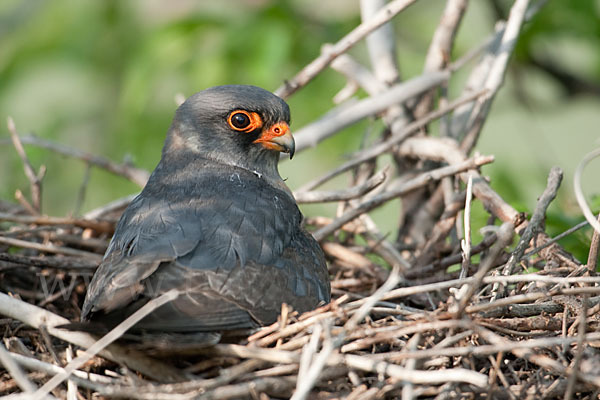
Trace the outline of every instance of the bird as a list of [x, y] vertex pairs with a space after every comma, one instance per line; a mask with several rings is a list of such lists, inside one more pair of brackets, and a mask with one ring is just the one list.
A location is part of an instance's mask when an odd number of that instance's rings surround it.
[[284, 303], [301, 313], [330, 302], [330, 283], [325, 257], [317, 241], [302, 226], [303, 216], [278, 170], [279, 153], [294, 155], [295, 143], [289, 127], [290, 111], [286, 102], [267, 90], [250, 85], [226, 85], [209, 88], [194, 94], [178, 107], [166, 137], [160, 160], [143, 189], [122, 214], [106, 252], [88, 287], [81, 313], [81, 322], [113, 327], [152, 299], [172, 289], [180, 292], [177, 298], [153, 311], [131, 329], [143, 332], [185, 335], [209, 333], [211, 342], [219, 342], [223, 333], [255, 329], [276, 322]]

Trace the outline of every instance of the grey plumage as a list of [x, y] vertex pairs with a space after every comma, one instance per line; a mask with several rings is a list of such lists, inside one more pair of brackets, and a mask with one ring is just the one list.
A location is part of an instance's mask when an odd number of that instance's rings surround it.
[[[205, 332], [251, 328], [275, 322], [283, 301], [302, 313], [330, 300], [329, 280], [323, 254], [317, 242], [300, 226], [302, 217], [293, 197], [276, 170], [279, 152], [267, 149], [256, 141], [264, 130], [279, 122], [289, 122], [289, 110], [285, 102], [268, 92], [252, 86], [227, 86], [213, 88], [194, 95], [179, 108], [166, 140], [161, 160], [143, 190], [123, 214], [106, 254], [90, 285], [82, 311], [82, 321], [93, 321], [114, 325], [148, 301], [174, 287], [182, 292], [179, 298], [155, 311], [137, 325], [138, 329], [161, 332]], [[234, 132], [226, 123], [227, 115], [237, 109], [258, 113], [264, 121], [263, 129], [256, 132]]]

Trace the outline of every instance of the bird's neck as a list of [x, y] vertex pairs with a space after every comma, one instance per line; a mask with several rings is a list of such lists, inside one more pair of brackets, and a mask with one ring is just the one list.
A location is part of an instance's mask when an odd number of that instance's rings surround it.
[[177, 173], [183, 170], [194, 171], [198, 172], [206, 168], [216, 168], [223, 167], [224, 172], [231, 167], [245, 170], [251, 173], [259, 179], [262, 179], [271, 185], [291, 195], [292, 197], [292, 193], [281, 177], [278, 171], [278, 162], [279, 158], [277, 153], [263, 151], [258, 154], [252, 154], [253, 158], [251, 163], [246, 159], [238, 158], [234, 157], [230, 154], [222, 154], [217, 151], [208, 151], [198, 152], [180, 147], [175, 151], [164, 151], [157, 170], [161, 170], [163, 175], [167, 171], [171, 171]]

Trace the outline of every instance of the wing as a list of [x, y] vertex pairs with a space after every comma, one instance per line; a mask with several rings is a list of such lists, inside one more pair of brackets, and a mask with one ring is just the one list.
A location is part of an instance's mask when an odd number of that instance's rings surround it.
[[[82, 312], [82, 319], [87, 319], [94, 313], [123, 317], [132, 312], [148, 300], [176, 287], [183, 295], [156, 311], [138, 325], [149, 330], [198, 331], [246, 328], [275, 321], [283, 301], [300, 311], [312, 309], [321, 302], [329, 302], [329, 283], [325, 261], [321, 249], [311, 236], [300, 228], [301, 215], [292, 197], [249, 171], [230, 167], [226, 171], [204, 164], [201, 174], [182, 173], [179, 177], [162, 177], [158, 168], [145, 189], [132, 203], [123, 215], [104, 259], [90, 284]], [[181, 182], [184, 176], [194, 176], [193, 180]]]

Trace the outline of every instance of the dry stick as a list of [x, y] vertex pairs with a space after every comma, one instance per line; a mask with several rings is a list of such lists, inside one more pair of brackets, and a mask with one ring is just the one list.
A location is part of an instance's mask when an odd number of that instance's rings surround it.
[[329, 323], [324, 329], [326, 335], [321, 350], [313, 359], [304, 375], [302, 381], [300, 378], [300, 373], [298, 376], [296, 390], [290, 400], [304, 400], [309, 394], [311, 390], [319, 379], [323, 370], [335, 348], [333, 340], [331, 338], [330, 333], [331, 325]]
[[461, 148], [468, 154], [475, 145], [479, 136], [482, 127], [486, 119], [495, 96], [503, 84], [509, 60], [518, 39], [521, 28], [524, 22], [529, 0], [516, 0], [511, 8], [507, 23], [498, 47], [498, 51], [490, 68], [487, 78], [483, 87], [490, 91], [489, 95], [476, 101], [467, 124], [467, 132], [461, 144]]
[[88, 162], [85, 167], [84, 176], [81, 183], [77, 194], [75, 206], [73, 212], [74, 215], [79, 215], [84, 202], [85, 201], [86, 193], [88, 187], [91, 174], [91, 166]]
[[513, 232], [514, 226], [509, 222], [505, 222], [500, 227], [497, 232], [498, 241], [492, 246], [488, 255], [481, 263], [478, 270], [473, 277], [474, 278], [473, 282], [464, 286], [463, 285], [464, 291], [457, 300], [459, 300], [458, 309], [455, 311], [457, 319], [461, 317], [472, 297], [479, 288], [485, 276], [491, 268], [498, 257], [511, 242], [513, 237]]
[[[344, 328], [345, 333], [354, 331], [360, 322], [369, 314], [370, 310], [392, 290], [401, 280], [401, 265], [394, 265], [392, 271], [385, 283], [370, 296], [365, 299], [356, 313], [345, 323]], [[338, 342], [336, 347], [340, 346], [343, 339], [342, 337], [336, 339]]]
[[596, 231], [600, 233], [600, 221], [596, 220], [596, 219], [589, 206], [582, 191], [581, 178], [583, 171], [588, 163], [593, 159], [600, 156], [600, 148], [587, 154], [580, 163], [576, 169], [574, 176], [574, 189], [577, 202], [583, 213], [586, 219], [589, 223]]
[[[522, 282], [541, 282], [550, 284], [571, 283], [578, 283], [580, 282], [600, 284], [600, 277], [552, 277], [533, 274], [527, 274], [523, 275], [499, 276], [488, 276], [483, 278], [483, 284], [498, 283], [506, 284]], [[415, 286], [399, 288], [390, 291], [383, 296], [380, 300], [388, 300], [395, 299], [417, 294], [448, 289], [471, 283], [475, 281], [475, 277], [468, 277], [464, 279], [456, 279], [433, 283]], [[536, 296], [533, 300], [550, 296], [540, 292], [532, 294]], [[479, 306], [471, 306], [474, 311], [472, 311], [467, 308], [467, 312], [476, 312]], [[486, 303], [485, 308], [493, 308], [492, 303]], [[499, 304], [499, 301], [493, 304]]]
[[[398, 57], [396, 51], [396, 38], [393, 24], [388, 22], [367, 36], [365, 40], [367, 49], [369, 54], [370, 64], [374, 72], [375, 78], [381, 88], [369, 93], [371, 96], [384, 90], [388, 87], [397, 83], [400, 79], [400, 74], [398, 64]], [[386, 125], [390, 127], [391, 134], [406, 125], [409, 120], [402, 104], [396, 104], [391, 106], [382, 114], [382, 118]], [[387, 0], [361, 0], [360, 4], [361, 18], [363, 22], [367, 21], [374, 17], [381, 9], [385, 7]], [[383, 133], [388, 134], [385, 130]]]
[[464, 214], [464, 238], [461, 242], [462, 256], [462, 261], [461, 270], [459, 278], [464, 278], [467, 276], [470, 265], [471, 253], [471, 228], [470, 219], [471, 213], [472, 191], [472, 176], [470, 173], [467, 184], [466, 194]]
[[521, 259], [532, 239], [539, 233], [544, 231], [545, 219], [546, 211], [550, 204], [555, 198], [563, 177], [563, 171], [558, 167], [552, 167], [549, 174], [546, 187], [538, 201], [531, 219], [528, 225], [523, 233], [519, 242], [503, 272], [506, 276], [514, 273], [514, 267]]
[[385, 181], [388, 168], [383, 169], [385, 170], [380, 171], [361, 184], [348, 188], [340, 190], [324, 191], [300, 191], [293, 194], [298, 204], [299, 203], [317, 203], [324, 202], [343, 201], [358, 198], [378, 187]]
[[0, 362], [22, 390], [27, 393], [32, 393], [36, 391], [36, 387], [27, 377], [23, 372], [19, 366], [12, 357], [12, 354], [8, 352], [3, 343], [0, 342]]
[[[591, 241], [590, 248], [588, 255], [587, 264], [586, 264], [589, 274], [594, 275], [596, 271], [597, 264], [598, 258], [598, 252], [600, 245], [600, 232], [594, 230]], [[596, 219], [600, 222], [600, 213]]]
[[[402, 400], [412, 400], [415, 396], [413, 383], [407, 382], [402, 389]], [[409, 340], [406, 345], [405, 349], [408, 351], [416, 351], [421, 338], [421, 334], [416, 332]], [[411, 359], [406, 362], [406, 368], [410, 370], [416, 370], [417, 359]]]
[[318, 347], [321, 335], [323, 331], [323, 324], [316, 324], [313, 329], [309, 342], [303, 346], [301, 354], [298, 368], [297, 379], [297, 386], [295, 396], [298, 392], [298, 387], [306, 380], [306, 376], [309, 372], [311, 361], [318, 350]]
[[111, 223], [103, 221], [99, 221], [92, 219], [83, 219], [63, 217], [39, 216], [30, 216], [16, 215], [0, 212], [0, 221], [6, 221], [25, 224], [46, 225], [52, 225], [50, 226], [58, 225], [73, 226], [92, 229], [98, 232], [105, 233], [112, 233], [114, 230], [114, 225]]
[[[577, 342], [580, 338], [572, 337], [548, 337], [544, 338], [512, 341], [505, 339], [498, 343], [490, 340], [490, 345], [469, 346], [448, 348], [433, 348], [407, 352], [406, 351], [383, 353], [376, 354], [369, 356], [370, 359], [377, 360], [388, 360], [391, 362], [397, 362], [409, 359], [429, 359], [437, 357], [458, 357], [470, 355], [485, 356], [502, 352], [510, 352], [514, 350], [524, 350], [536, 348], [549, 348], [565, 344], [569, 345]], [[594, 332], [588, 334], [585, 339], [586, 344], [600, 339], [600, 333]], [[476, 325], [476, 330], [481, 331], [482, 327]], [[596, 377], [599, 382], [600, 378]], [[489, 338], [483, 337], [487, 340]]]
[[[505, 30], [505, 22], [497, 22], [495, 32], [483, 41], [480, 46], [472, 51], [474, 56], [484, 52], [482, 57], [470, 73], [465, 84], [462, 92], [462, 96], [467, 95], [478, 89], [482, 89], [485, 85], [485, 81], [488, 75], [500, 42]], [[476, 102], [472, 101], [464, 104], [457, 108], [453, 114], [450, 123], [450, 129], [449, 136], [459, 140], [466, 132], [468, 123]], [[464, 55], [462, 59], [468, 58]]]
[[394, 265], [393, 269], [385, 283], [372, 295], [368, 297], [362, 305], [352, 317], [345, 325], [341, 333], [332, 341], [329, 333], [331, 329], [329, 325], [326, 330], [326, 339], [323, 344], [323, 348], [312, 364], [309, 370], [301, 380], [299, 374], [297, 390], [292, 398], [295, 400], [300, 400], [305, 398], [316, 382], [321, 372], [335, 349], [340, 347], [343, 342], [347, 332], [352, 332], [356, 327], [366, 316], [372, 308], [381, 298], [386, 293], [397, 285], [401, 278], [400, 271], [401, 269], [399, 265]]
[[103, 217], [107, 214], [115, 212], [119, 210], [124, 210], [138, 194], [132, 194], [112, 201], [107, 204], [100, 207], [92, 210], [84, 214], [83, 218], [88, 219], [98, 219]]
[[[546, 211], [550, 204], [555, 198], [561, 183], [563, 175], [562, 170], [558, 167], [553, 167], [550, 172], [547, 181], [547, 186], [539, 199], [531, 219], [521, 235], [521, 239], [515, 249], [512, 253], [509, 260], [501, 271], [502, 275], [513, 275], [516, 264], [522, 259], [525, 252], [531, 241], [540, 233], [544, 233], [544, 227]], [[492, 289], [492, 294], [491, 301], [496, 300], [499, 294], [498, 289], [498, 285], [494, 285]]]
[[[369, 357], [363, 356], [351, 355], [347, 354], [342, 356], [343, 361], [348, 367], [382, 374], [405, 381], [417, 384], [439, 384], [447, 382], [465, 382], [480, 387], [485, 387], [487, 383], [487, 377], [480, 373], [470, 370], [462, 368], [454, 368], [450, 369], [425, 371], [407, 369], [399, 366], [381, 361], [374, 360]], [[332, 360], [337, 362], [337, 356]]]
[[572, 397], [574, 392], [584, 348], [584, 343], [586, 343], [586, 327], [587, 321], [588, 299], [588, 295], [583, 295], [582, 301], [582, 305], [579, 322], [579, 329], [577, 339], [577, 351], [574, 359], [569, 369], [570, 371], [567, 388], [565, 394], [565, 400], [570, 400]]
[[51, 244], [47, 245], [23, 240], [5, 237], [0, 237], [0, 244], [5, 244], [11, 246], [23, 248], [34, 249], [42, 252], [58, 254], [62, 254], [85, 258], [95, 261], [100, 262], [102, 257], [96, 253], [64, 247], [52, 245]]
[[40, 177], [35, 172], [28, 158], [17, 133], [15, 124], [12, 118], [8, 116], [7, 123], [12, 142], [17, 152], [23, 163], [24, 171], [30, 183], [33, 206], [36, 212], [39, 213], [41, 209], [41, 195], [42, 191]]
[[366, 91], [369, 96], [373, 96], [385, 91], [387, 89], [386, 85], [379, 81], [377, 79], [373, 73], [364, 66], [347, 54], [342, 54], [331, 63], [331, 68], [342, 74], [351, 82], [353, 82]]
[[246, 382], [223, 386], [217, 388], [209, 392], [193, 397], [198, 400], [222, 400], [246, 398], [252, 393], [276, 392], [278, 398], [284, 398], [288, 396], [289, 390], [293, 388], [295, 381], [295, 377], [265, 377]]
[[[378, 81], [386, 86], [397, 82], [399, 78], [399, 72], [397, 60], [395, 37], [394, 29], [392, 23], [386, 23], [366, 36], [365, 40], [371, 64]], [[386, 0], [361, 0], [360, 4], [361, 18], [364, 23], [368, 23], [371, 19], [375, 17], [380, 10], [386, 6]]]
[[64, 371], [56, 375], [47, 382], [33, 394], [32, 400], [37, 400], [42, 398], [65, 380], [68, 379], [72, 372], [84, 365], [88, 361], [105, 348], [120, 337], [127, 331], [146, 316], [161, 306], [175, 299], [179, 296], [179, 290], [173, 289], [147, 302], [144, 306], [137, 310], [91, 346], [85, 350], [84, 354], [76, 358], [67, 365]]
[[15, 191], [15, 197], [16, 199], [23, 208], [25, 210], [30, 214], [35, 216], [39, 214], [35, 209], [28, 201], [25, 197], [21, 190], [17, 189]]
[[524, 258], [537, 253], [567, 236], [568, 236], [580, 229], [588, 225], [589, 225], [589, 221], [585, 220], [561, 233], [557, 235], [551, 239], [524, 254]]
[[[4, 294], [0, 292], [0, 314], [18, 320], [31, 327], [37, 329], [42, 325], [46, 325], [50, 335], [82, 347], [92, 346], [96, 341], [94, 337], [86, 333], [76, 332], [55, 328], [57, 326], [69, 324], [70, 321], [48, 311]], [[177, 370], [137, 352], [117, 344], [112, 344], [101, 352], [101, 356], [127, 366], [148, 376], [159, 381], [170, 381], [183, 380], [188, 377]]]
[[378, 95], [360, 100], [350, 105], [341, 105], [331, 110], [318, 120], [306, 126], [295, 132], [296, 146], [297, 152], [316, 145], [323, 140], [331, 136], [340, 130], [361, 120], [366, 117], [380, 113], [393, 105], [402, 103], [429, 89], [436, 87], [450, 78], [450, 71], [440, 71], [421, 75], [392, 87]]
[[98, 267], [98, 262], [91, 261], [84, 258], [68, 258], [46, 257], [47, 256], [40, 257], [36, 256], [30, 257], [16, 254], [0, 253], [0, 261], [4, 261], [18, 264], [43, 268], [72, 269], [92, 269]]
[[106, 158], [89, 153], [73, 148], [46, 140], [32, 135], [20, 137], [22, 143], [46, 149], [65, 156], [81, 160], [87, 163], [106, 170], [116, 175], [124, 177], [142, 188], [145, 184], [150, 174], [146, 170], [125, 164], [118, 164]]
[[[17, 353], [11, 353], [12, 358], [20, 365], [29, 370], [43, 372], [47, 374], [55, 375], [64, 371], [64, 368], [30, 357], [25, 356]], [[92, 385], [101, 384], [115, 384], [115, 379], [102, 375], [77, 370], [72, 373], [70, 378], [75, 380], [79, 385], [88, 388]], [[94, 386], [90, 388], [97, 390]]]
[[394, 134], [386, 140], [367, 149], [353, 154], [350, 160], [326, 174], [322, 177], [305, 185], [299, 190], [303, 190], [307, 191], [320, 185], [338, 175], [362, 163], [370, 160], [386, 152], [390, 151], [396, 145], [405, 140], [420, 129], [433, 121], [450, 112], [462, 105], [475, 99], [480, 96], [484, 95], [487, 91], [483, 90], [462, 97], [455, 100], [446, 106], [432, 112], [420, 119], [411, 123]]
[[486, 302], [472, 305], [466, 307], [465, 312], [470, 314], [473, 313], [479, 313], [488, 310], [492, 310], [514, 304], [536, 301], [547, 298], [551, 298], [556, 295], [578, 295], [587, 293], [592, 294], [596, 294], [600, 293], [600, 287], [585, 287], [583, 288], [554, 289], [548, 292], [534, 292], [525, 294], [515, 295], [490, 302]]
[[302, 69], [298, 74], [276, 90], [275, 92], [279, 97], [286, 98], [305, 85], [323, 70], [338, 56], [346, 52], [359, 41], [367, 35], [382, 25], [390, 20], [396, 15], [416, 1], [414, 0], [394, 0], [367, 21], [362, 23], [355, 28], [343, 38]]
[[465, 170], [477, 168], [480, 166], [493, 162], [493, 157], [489, 156], [477, 156], [473, 158], [457, 164], [439, 168], [424, 173], [412, 179], [401, 184], [397, 187], [382, 193], [362, 202], [356, 207], [346, 212], [336, 219], [330, 224], [315, 231], [312, 235], [319, 241], [321, 241], [345, 224], [389, 200], [403, 195], [418, 188], [426, 185], [432, 181], [440, 179], [446, 176], [451, 176]]
[[[455, 37], [467, 7], [468, 0], [448, 0], [439, 23], [434, 33], [426, 56], [424, 68], [425, 73], [444, 69], [450, 61]], [[430, 110], [434, 99], [434, 93], [431, 91], [424, 95], [413, 109], [416, 117], [420, 117]]]
[[[542, 354], [535, 354], [531, 349], [537, 347], [546, 347], [550, 345], [529, 346], [524, 348], [520, 345], [524, 342], [512, 342], [488, 330], [481, 327], [477, 327], [477, 331], [481, 337], [504, 351], [510, 351], [516, 356], [527, 360], [541, 367], [549, 370], [559, 375], [566, 375], [569, 371], [560, 362]], [[580, 338], [568, 338], [556, 338], [534, 339], [533, 340], [545, 341], [549, 343], [553, 342], [557, 345], [576, 342]], [[585, 382], [600, 388], [600, 377], [588, 374], [580, 374], [579, 378]], [[589, 341], [600, 338], [596, 333], [590, 333], [586, 339]], [[565, 342], [558, 341], [562, 340]]]
[[[70, 377], [68, 381], [67, 382], [67, 400], [77, 400], [77, 396], [78, 390], [77, 383]], [[70, 364], [73, 359], [73, 354], [71, 345], [70, 345], [66, 348], [65, 352], [66, 362]], [[76, 371], [72, 371], [71, 375], [73, 375], [74, 374], [72, 373]]]
[[[410, 270], [406, 271], [405, 276], [406, 279], [417, 279], [427, 275], [438, 270], [442, 270], [452, 265], [459, 264], [462, 259], [462, 254], [454, 254], [420, 267], [414, 267]], [[492, 233], [492, 234], [484, 236], [483, 240], [471, 249], [472, 255], [481, 253], [489, 248], [497, 239], [496, 235]]]

